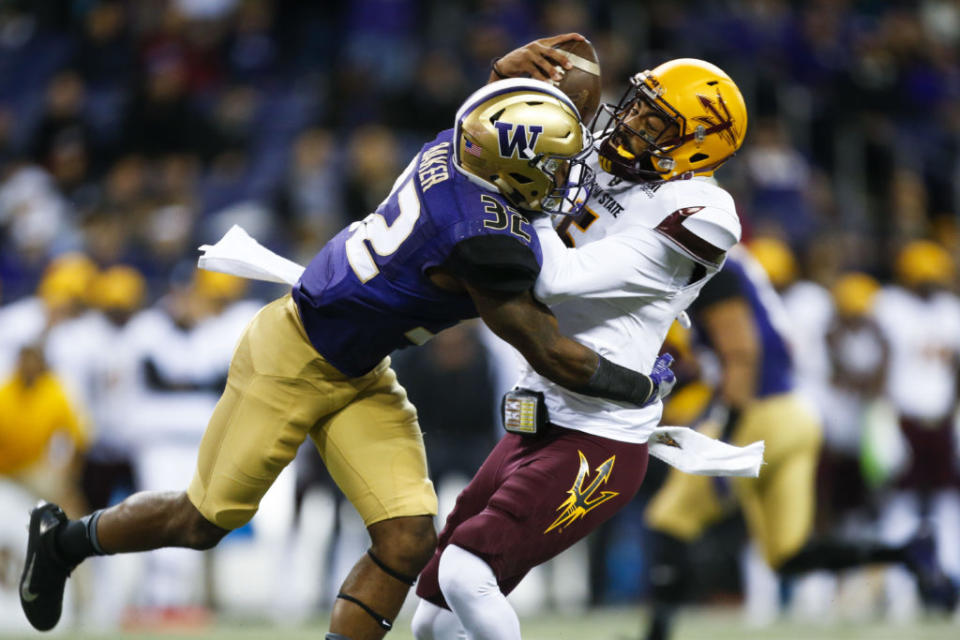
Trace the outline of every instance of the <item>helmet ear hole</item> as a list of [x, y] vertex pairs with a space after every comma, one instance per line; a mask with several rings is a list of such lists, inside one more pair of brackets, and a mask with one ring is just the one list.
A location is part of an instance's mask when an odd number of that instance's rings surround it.
[[710, 157], [706, 154], [700, 153], [696, 153], [689, 158], [689, 162], [694, 163], [702, 161], [707, 159]]

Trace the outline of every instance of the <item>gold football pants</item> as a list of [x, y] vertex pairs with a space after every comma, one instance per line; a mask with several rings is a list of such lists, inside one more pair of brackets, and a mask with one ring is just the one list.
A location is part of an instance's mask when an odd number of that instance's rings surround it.
[[240, 527], [253, 517], [263, 496], [308, 436], [312, 439], [333, 479], [363, 518], [366, 525], [399, 516], [436, 515], [437, 499], [428, 474], [424, 445], [415, 410], [386, 358], [373, 371], [351, 379], [326, 362], [309, 343], [292, 297], [288, 294], [261, 309], [244, 331], [231, 362], [226, 388], [211, 418], [199, 450], [197, 469], [187, 492], [191, 501], [210, 522], [228, 530]]
[[[815, 478], [822, 438], [820, 423], [803, 400], [795, 392], [758, 399], [743, 411], [731, 437], [731, 444], [743, 446], [761, 439], [765, 441], [765, 461], [758, 478], [729, 478], [733, 497], [742, 509], [749, 534], [758, 545], [770, 566], [775, 569], [804, 546], [812, 531], [815, 514]], [[711, 477], [691, 475], [672, 468], [666, 481], [651, 501], [645, 513], [646, 523], [653, 529], [686, 541], [697, 539], [706, 528], [728, 512], [727, 505], [717, 490], [717, 480]], [[715, 437], [708, 426], [704, 432]]]

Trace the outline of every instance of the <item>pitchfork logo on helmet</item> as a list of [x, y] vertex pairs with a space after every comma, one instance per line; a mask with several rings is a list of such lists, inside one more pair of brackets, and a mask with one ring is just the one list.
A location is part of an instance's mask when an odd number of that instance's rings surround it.
[[593, 172], [584, 164], [592, 149], [592, 136], [581, 121], [576, 108], [567, 96], [550, 84], [530, 79], [510, 79], [491, 83], [470, 96], [458, 111], [454, 131], [455, 167], [471, 179], [497, 189], [514, 205], [523, 210], [576, 215], [586, 200], [593, 183]]
[[[606, 171], [629, 181], [659, 181], [696, 176], [709, 176], [738, 150], [744, 140], [747, 124], [747, 112], [743, 96], [731, 78], [715, 65], [701, 60], [686, 58], [669, 61], [653, 69], [636, 74], [630, 80], [630, 85], [617, 105], [603, 104], [593, 124], [605, 113], [608, 119], [598, 137], [600, 141], [598, 148], [600, 166]], [[631, 117], [642, 109], [646, 113], [651, 113], [664, 123], [664, 132], [670, 132], [666, 139], [654, 138], [645, 131], [631, 126]], [[638, 154], [624, 142], [627, 136], [636, 136], [646, 150]]]

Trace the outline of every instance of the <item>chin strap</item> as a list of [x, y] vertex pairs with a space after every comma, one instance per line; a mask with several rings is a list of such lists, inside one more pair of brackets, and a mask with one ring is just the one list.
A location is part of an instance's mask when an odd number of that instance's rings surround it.
[[[390, 631], [393, 626], [392, 621], [378, 613], [369, 606], [355, 597], [345, 593], [341, 592], [337, 594], [337, 598], [346, 600], [355, 604], [361, 608], [376, 621], [379, 626], [384, 629]], [[368, 549], [367, 554], [377, 567], [387, 575], [408, 586], [413, 586], [417, 578], [408, 576], [391, 568], [376, 556], [372, 551]], [[336, 640], [340, 638], [334, 634], [333, 639]]]

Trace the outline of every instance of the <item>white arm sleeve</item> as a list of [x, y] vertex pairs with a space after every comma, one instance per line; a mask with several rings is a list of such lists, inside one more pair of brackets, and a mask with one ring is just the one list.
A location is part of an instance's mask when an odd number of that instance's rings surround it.
[[604, 298], [652, 296], [672, 291], [671, 283], [665, 279], [665, 254], [671, 250], [649, 230], [641, 227], [628, 227], [575, 250], [565, 246], [547, 217], [536, 219], [533, 226], [538, 235], [543, 253], [543, 265], [534, 288], [535, 297], [547, 304], [557, 303], [572, 297]]

